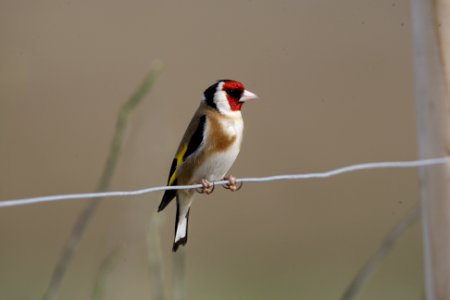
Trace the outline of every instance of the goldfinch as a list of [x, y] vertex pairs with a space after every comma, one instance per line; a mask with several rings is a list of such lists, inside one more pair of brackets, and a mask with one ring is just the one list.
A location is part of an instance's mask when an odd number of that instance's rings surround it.
[[[240, 150], [243, 134], [243, 121], [241, 113], [241, 108], [244, 102], [258, 98], [255, 94], [245, 89], [242, 83], [232, 80], [219, 80], [205, 90], [199, 106], [185, 132], [172, 163], [169, 174], [167, 185], [187, 185], [201, 183], [203, 187], [199, 192], [210, 194], [214, 187], [210, 182], [223, 179], [228, 180], [227, 188], [233, 191], [237, 190], [235, 179], [231, 176], [224, 178], [237, 157]], [[178, 247], [187, 243], [187, 237], [189, 213], [195, 190], [166, 190], [158, 209], [158, 212], [163, 210], [175, 197], [177, 206], [173, 252], [177, 251]]]

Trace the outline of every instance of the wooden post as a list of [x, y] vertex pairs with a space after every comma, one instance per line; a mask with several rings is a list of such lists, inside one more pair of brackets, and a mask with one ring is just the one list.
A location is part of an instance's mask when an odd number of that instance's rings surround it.
[[[415, 73], [415, 89], [417, 116], [418, 144], [420, 158], [429, 158], [450, 155], [450, 0], [412, 0], [413, 53]], [[445, 166], [423, 167], [420, 172], [424, 252], [426, 296], [428, 300], [450, 299], [450, 166]]]

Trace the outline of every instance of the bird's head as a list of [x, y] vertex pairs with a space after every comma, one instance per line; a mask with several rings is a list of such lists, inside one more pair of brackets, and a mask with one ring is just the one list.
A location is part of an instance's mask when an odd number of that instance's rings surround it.
[[217, 110], [221, 113], [225, 114], [230, 113], [236, 111], [240, 111], [242, 106], [244, 102], [258, 98], [255, 94], [245, 89], [244, 85], [240, 82], [226, 79], [227, 80], [219, 80], [214, 84], [204, 91], [204, 96], [203, 100], [207, 103], [207, 105]]

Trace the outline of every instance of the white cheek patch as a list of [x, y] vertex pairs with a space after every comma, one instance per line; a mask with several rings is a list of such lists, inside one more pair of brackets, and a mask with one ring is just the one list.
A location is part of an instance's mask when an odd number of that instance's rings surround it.
[[223, 88], [224, 82], [220, 82], [217, 86], [215, 95], [214, 96], [214, 101], [217, 108], [221, 113], [227, 113], [232, 111], [227, 98], [226, 93], [222, 90]]
[[231, 108], [229, 103], [225, 92], [223, 91], [217, 91], [215, 95], [215, 102], [216, 106], [219, 111], [220, 112], [225, 114], [231, 112], [232, 112]]

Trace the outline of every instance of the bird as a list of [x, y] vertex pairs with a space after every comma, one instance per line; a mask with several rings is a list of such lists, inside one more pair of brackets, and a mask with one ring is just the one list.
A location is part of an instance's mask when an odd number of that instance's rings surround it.
[[[223, 179], [229, 181], [224, 187], [233, 191], [238, 190], [235, 177], [226, 175], [240, 152], [244, 126], [241, 109], [245, 102], [258, 99], [257, 95], [247, 90], [241, 82], [228, 79], [223, 79], [216, 82], [207, 88], [204, 92], [201, 101], [182, 138], [172, 163], [167, 181], [168, 186], [199, 184], [203, 185], [197, 192], [207, 194], [212, 193], [214, 186], [212, 182]], [[189, 214], [195, 191], [191, 190], [166, 190], [158, 208], [158, 212], [164, 210], [172, 200], [176, 197], [176, 212], [175, 233], [172, 251], [176, 252], [180, 245], [186, 246], [188, 235], [188, 226]]]

